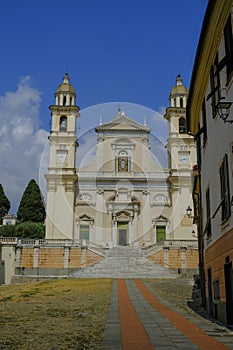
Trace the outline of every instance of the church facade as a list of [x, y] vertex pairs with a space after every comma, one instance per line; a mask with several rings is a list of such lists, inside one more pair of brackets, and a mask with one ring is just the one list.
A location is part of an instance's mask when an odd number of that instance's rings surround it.
[[90, 242], [94, 244], [110, 248], [118, 245], [145, 246], [162, 242], [166, 240], [195, 240], [196, 227], [193, 223], [193, 218], [186, 214], [186, 208], [192, 205], [192, 169], [196, 161], [196, 152], [194, 140], [186, 131], [186, 103], [188, 91], [182, 83], [181, 76], [177, 77], [176, 84], [172, 89], [170, 95], [170, 105], [167, 109], [164, 117], [167, 121], [169, 126], [168, 141], [166, 147], [168, 154], [168, 168], [162, 167], [150, 150], [150, 129], [145, 123], [141, 124], [133, 120], [133, 116], [126, 116], [125, 112], [119, 109], [114, 117], [107, 123], [98, 125], [95, 129], [97, 142], [96, 147], [96, 156], [90, 164], [76, 169], [75, 163], [78, 142], [76, 134], [76, 122], [79, 115], [79, 109], [75, 101], [76, 97], [74, 89], [69, 82], [69, 76], [65, 75], [63, 82], [57, 89], [55, 95], [55, 105], [50, 107], [52, 119], [52, 124], [50, 136], [50, 159], [47, 178], [47, 202], [46, 239], [67, 239], [80, 242]]

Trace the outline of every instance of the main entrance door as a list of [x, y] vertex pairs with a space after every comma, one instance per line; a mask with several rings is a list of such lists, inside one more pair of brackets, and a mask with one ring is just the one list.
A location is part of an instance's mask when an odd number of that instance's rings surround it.
[[118, 222], [117, 224], [118, 240], [118, 245], [124, 246], [128, 244], [128, 223], [126, 222]]

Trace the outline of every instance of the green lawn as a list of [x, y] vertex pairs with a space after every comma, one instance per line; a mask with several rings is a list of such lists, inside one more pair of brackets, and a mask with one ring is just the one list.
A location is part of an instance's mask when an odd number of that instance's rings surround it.
[[94, 350], [101, 349], [101, 345], [110, 298], [112, 282], [110, 279], [63, 279], [59, 280], [53, 280], [6, 286], [0, 286], [0, 349], [29, 350], [66, 350], [70, 349], [85, 350], [83, 349]]

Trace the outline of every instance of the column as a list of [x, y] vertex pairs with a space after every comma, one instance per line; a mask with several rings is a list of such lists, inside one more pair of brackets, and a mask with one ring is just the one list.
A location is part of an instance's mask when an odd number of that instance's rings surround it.
[[179, 248], [181, 249], [181, 267], [182, 269], [186, 269], [186, 249], [188, 248], [184, 247]]
[[133, 242], [135, 240], [133, 226], [132, 220], [130, 220], [128, 224], [129, 226], [129, 242], [128, 242], [129, 244]]
[[16, 268], [20, 268], [21, 260], [21, 249], [22, 248], [18, 247], [16, 249]]
[[68, 269], [69, 267], [69, 247], [65, 246], [64, 249], [64, 269]]
[[80, 239], [80, 221], [77, 221], [76, 236], [76, 238], [75, 239], [79, 241]]
[[164, 267], [169, 267], [169, 248], [165, 247], [163, 248], [164, 250]]
[[156, 244], [157, 242], [156, 228], [156, 224], [154, 225], [153, 226], [153, 234], [154, 238], [153, 241], [155, 242], [152, 242]]
[[86, 267], [86, 248], [82, 248], [81, 250], [82, 254], [81, 264], [81, 268], [82, 268]]
[[33, 253], [34, 251], [33, 264], [33, 268], [38, 268], [39, 256], [39, 249], [38, 247], [34, 247]]
[[118, 242], [117, 241], [117, 222], [113, 217], [112, 226], [112, 232], [113, 242], [113, 246], [117, 246]]

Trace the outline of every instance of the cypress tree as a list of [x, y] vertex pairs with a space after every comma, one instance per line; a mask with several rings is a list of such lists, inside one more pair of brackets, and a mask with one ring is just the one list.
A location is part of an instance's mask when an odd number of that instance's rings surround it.
[[10, 202], [6, 196], [3, 189], [2, 185], [0, 183], [0, 224], [2, 224], [2, 220], [5, 215], [6, 214], [7, 214], [10, 208], [11, 207]]
[[25, 190], [21, 199], [17, 214], [18, 221], [21, 222], [31, 221], [32, 222], [44, 222], [45, 216], [45, 209], [41, 194], [40, 189], [35, 180], [33, 178], [28, 184], [28, 185]]

